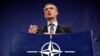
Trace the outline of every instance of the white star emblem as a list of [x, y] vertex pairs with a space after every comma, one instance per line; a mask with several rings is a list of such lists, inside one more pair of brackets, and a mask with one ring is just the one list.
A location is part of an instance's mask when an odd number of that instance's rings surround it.
[[[43, 54], [50, 56], [55, 56], [53, 55], [59, 54], [59, 55], [60, 56], [60, 54], [62, 51], [61, 51], [59, 46], [55, 43], [51, 41], [49, 42], [45, 44], [44, 44], [40, 52], [42, 56], [43, 56]], [[48, 46], [48, 48], [43, 50], [43, 49], [47, 44]], [[56, 49], [55, 47], [54, 49], [54, 45], [58, 48]]]
[[[45, 55], [49, 56], [53, 56], [57, 54], [59, 55], [57, 56], [60, 56], [63, 51], [61, 51], [61, 50], [58, 44], [54, 42], [51, 41], [46, 43], [42, 46], [41, 51], [27, 51], [27, 53], [39, 53], [37, 52], [41, 53], [41, 56]], [[64, 51], [66, 53], [75, 53], [75, 51]], [[50, 35], [50, 39], [52, 39], [52, 35]], [[47, 49], [43, 49], [45, 48], [46, 45], [47, 47]], [[55, 47], [56, 47], [56, 48], [55, 49]]]

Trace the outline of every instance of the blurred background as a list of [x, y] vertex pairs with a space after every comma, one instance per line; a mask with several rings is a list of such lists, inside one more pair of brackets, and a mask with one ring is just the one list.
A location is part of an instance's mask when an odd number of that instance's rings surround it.
[[93, 46], [93, 50], [94, 56], [100, 56], [100, 2], [96, 0], [1, 0], [0, 3], [0, 56], [9, 56], [9, 52], [10, 42], [13, 37], [13, 33], [16, 32], [26, 32], [27, 34], [28, 30], [30, 24], [34, 24], [38, 25], [39, 28], [42, 28], [46, 23], [46, 21], [43, 14], [44, 14], [43, 11], [44, 5], [47, 3], [54, 3], [58, 8], [59, 13], [58, 20], [59, 23], [62, 24], [70, 26], [72, 28], [72, 32], [74, 33], [78, 32], [82, 32], [92, 30], [93, 32], [94, 37]]

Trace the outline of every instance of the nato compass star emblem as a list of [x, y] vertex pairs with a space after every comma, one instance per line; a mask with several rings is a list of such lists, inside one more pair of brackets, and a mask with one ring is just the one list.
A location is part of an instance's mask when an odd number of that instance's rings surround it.
[[[61, 51], [60, 46], [56, 43], [51, 41], [52, 39], [52, 35], [50, 35], [50, 38], [51, 40], [43, 45], [41, 49], [41, 51], [27, 51], [27, 53], [41, 53], [41, 56], [45, 55], [50, 56], [55, 56], [56, 55], [61, 56], [61, 54], [62, 52], [67, 53], [75, 53], [75, 51]], [[47, 47], [47, 48], [44, 47], [48, 46]]]

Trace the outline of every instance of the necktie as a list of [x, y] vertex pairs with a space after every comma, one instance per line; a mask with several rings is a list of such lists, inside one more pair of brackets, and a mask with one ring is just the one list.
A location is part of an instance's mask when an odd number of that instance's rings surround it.
[[54, 33], [54, 24], [51, 23], [50, 26], [50, 33]]

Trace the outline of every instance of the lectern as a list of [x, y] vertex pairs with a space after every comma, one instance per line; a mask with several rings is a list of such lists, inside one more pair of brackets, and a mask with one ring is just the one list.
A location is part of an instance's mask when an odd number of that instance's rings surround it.
[[18, 33], [14, 34], [14, 35], [11, 41], [10, 52], [10, 56], [93, 56], [92, 45], [92, 33], [91, 31], [88, 31], [84, 32], [75, 33], [61, 34], [49, 35], [41, 34], [37, 34], [21, 33], [22, 32]]

